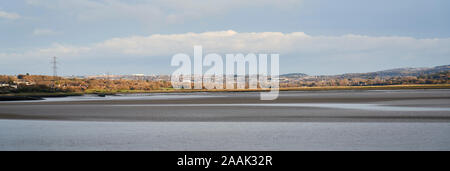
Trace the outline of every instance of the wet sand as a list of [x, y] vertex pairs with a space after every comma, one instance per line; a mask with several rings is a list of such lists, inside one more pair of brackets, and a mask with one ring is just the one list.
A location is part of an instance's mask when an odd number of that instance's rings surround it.
[[259, 101], [259, 93], [205, 93], [157, 94], [97, 97], [92, 96], [53, 98], [42, 101], [8, 102], [0, 102], [0, 150], [201, 150], [255, 150], [259, 151], [270, 150], [450, 150], [450, 90], [393, 90], [391, 91], [331, 91], [309, 92], [281, 92], [279, 99], [274, 101]]
[[[224, 93], [196, 93], [136, 95], [131, 95], [120, 97], [94, 98], [74, 97], [51, 99], [44, 101], [16, 102], [0, 102], [0, 119], [52, 120], [73, 121], [152, 121], [159, 122], [163, 121], [178, 122], [450, 122], [450, 94], [450, 90], [382, 90], [378, 91], [334, 91], [300, 92], [296, 91], [282, 92], [276, 101], [259, 101], [259, 93], [254, 92]], [[366, 105], [371, 105], [370, 109]]]

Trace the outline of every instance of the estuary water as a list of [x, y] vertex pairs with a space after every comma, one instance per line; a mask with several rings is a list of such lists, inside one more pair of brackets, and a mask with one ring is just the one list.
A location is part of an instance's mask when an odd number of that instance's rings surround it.
[[241, 122], [97, 122], [6, 120], [0, 120], [0, 150], [7, 150], [259, 150], [389, 150], [450, 150], [450, 123], [357, 123], [329, 122], [322, 123], [306, 122], [291, 122], [287, 123], [277, 122], [253, 122], [249, 123]]
[[149, 94], [111, 96], [103, 97], [89, 96], [58, 98], [51, 98], [41, 101], [0, 102], [0, 150], [256, 150], [260, 151], [267, 150], [450, 150], [450, 90], [397, 90], [393, 91], [330, 91], [308, 92], [282, 92], [276, 101], [259, 101], [259, 93], [207, 93]]

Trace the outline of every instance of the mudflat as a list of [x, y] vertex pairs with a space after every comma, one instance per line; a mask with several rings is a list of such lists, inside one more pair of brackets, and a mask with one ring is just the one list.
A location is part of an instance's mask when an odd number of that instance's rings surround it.
[[260, 101], [258, 92], [218, 92], [137, 94], [117, 96], [97, 97], [82, 96], [78, 97], [50, 98], [42, 101], [8, 102], [0, 102], [0, 119], [53, 120], [78, 121], [151, 121], [190, 122], [450, 122], [450, 89], [439, 89], [437, 90], [347, 90], [309, 92], [305, 91], [292, 91], [280, 92], [279, 99], [272, 101]]

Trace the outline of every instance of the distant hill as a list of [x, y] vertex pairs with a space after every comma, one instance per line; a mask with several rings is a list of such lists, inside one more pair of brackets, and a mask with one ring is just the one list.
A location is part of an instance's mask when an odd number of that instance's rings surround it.
[[[379, 71], [375, 72], [361, 73], [352, 73], [337, 75], [328, 75], [316, 76], [319, 78], [323, 77], [332, 78], [362, 78], [366, 79], [378, 77], [384, 78], [391, 77], [415, 76], [427, 75], [439, 73], [444, 72], [450, 72], [450, 65], [443, 65], [441, 66], [432, 67], [428, 68], [424, 67], [420, 68], [401, 68]], [[309, 75], [302, 73], [290, 73], [288, 74], [284, 74], [279, 76], [281, 77], [294, 79], [297, 78], [301, 78], [308, 77]]]
[[450, 70], [450, 65], [442, 65], [444, 66], [439, 66], [428, 68], [401, 68], [386, 70], [374, 72], [364, 73], [352, 73], [348, 74], [336, 75], [336, 77], [345, 78], [359, 77], [360, 78], [388, 77], [394, 77], [411, 76], [415, 76], [426, 75], [444, 72], [449, 72]]
[[280, 75], [281, 77], [294, 78], [299, 78], [309, 76], [307, 74], [301, 73], [288, 73], [290, 74], [286, 74]]

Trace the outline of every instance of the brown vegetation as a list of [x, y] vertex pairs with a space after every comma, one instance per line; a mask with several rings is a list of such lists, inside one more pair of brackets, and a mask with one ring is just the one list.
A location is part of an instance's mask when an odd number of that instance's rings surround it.
[[[13, 93], [54, 93], [58, 92], [71, 93], [95, 93], [136, 92], [161, 92], [170, 90], [172, 87], [169, 80], [163, 81], [139, 80], [117, 79], [113, 80], [107, 79], [89, 79], [67, 78], [37, 75], [30, 75], [9, 76], [0, 75], [0, 93], [4, 94]], [[378, 77], [372, 78], [355, 78], [323, 77], [307, 77], [295, 79], [288, 79], [280, 81], [280, 86], [282, 90], [293, 90], [297, 88], [302, 88], [311, 87], [319, 90], [322, 89], [350, 87], [357, 87], [376, 88], [380, 86], [397, 85], [415, 85], [438, 84], [450, 84], [449, 78], [450, 71], [416, 76], [409, 76], [382, 78]]]
[[326, 77], [328, 76], [312, 77], [306, 77], [297, 79], [287, 80], [281, 81], [280, 87], [284, 88], [295, 87], [324, 87], [347, 86], [374, 86], [397, 85], [402, 85], [425, 84], [448, 84], [450, 83], [449, 79], [450, 75], [449, 71], [445, 72], [430, 74], [426, 74], [418, 76], [412, 76], [390, 77], [385, 77], [361, 78], [355, 77], [343, 78], [334, 76]]

